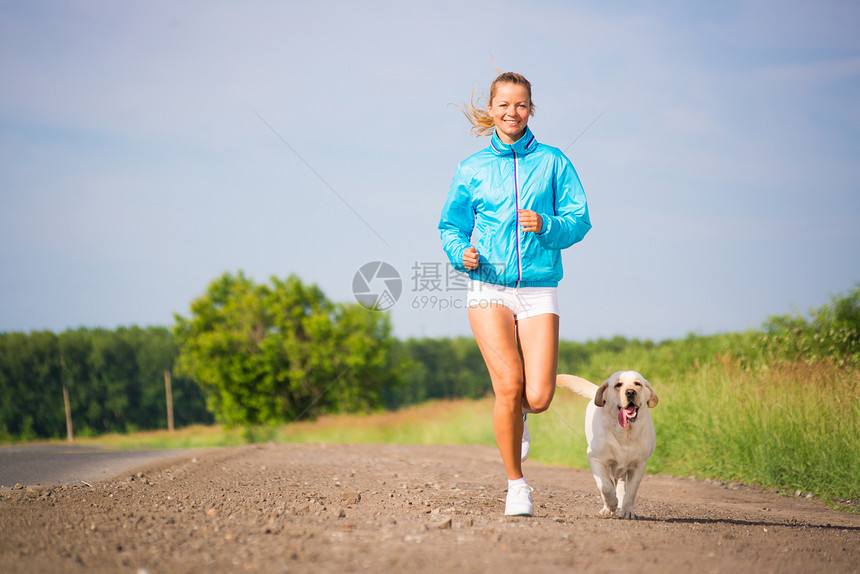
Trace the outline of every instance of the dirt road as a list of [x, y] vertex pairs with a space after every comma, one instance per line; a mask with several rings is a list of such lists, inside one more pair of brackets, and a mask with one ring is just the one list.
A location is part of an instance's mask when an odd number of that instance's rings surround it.
[[0, 491], [0, 571], [11, 573], [54, 572], [127, 572], [137, 574], [168, 572], [504, 572], [722, 572], [737, 574], [751, 572], [856, 572], [860, 563], [860, 516], [832, 511], [813, 501], [660, 476], [647, 476], [640, 490], [638, 522], [598, 518], [599, 497], [589, 472], [526, 463], [527, 478], [535, 488], [535, 518], [503, 517], [504, 486], [502, 465], [494, 448], [466, 446], [316, 445], [271, 444], [193, 452], [90, 486], [34, 487]]

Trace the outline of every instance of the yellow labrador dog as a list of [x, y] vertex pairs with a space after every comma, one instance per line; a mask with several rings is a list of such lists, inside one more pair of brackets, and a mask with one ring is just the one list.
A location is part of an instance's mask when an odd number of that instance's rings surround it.
[[567, 389], [590, 399], [585, 416], [585, 432], [588, 445], [587, 453], [590, 466], [604, 503], [599, 515], [605, 517], [613, 516], [621, 500], [619, 518], [635, 519], [634, 501], [649, 458], [656, 446], [656, 436], [649, 410], [658, 404], [658, 397], [644, 377], [635, 371], [620, 371], [614, 373], [599, 387], [580, 377], [562, 374], [557, 376], [557, 386]]

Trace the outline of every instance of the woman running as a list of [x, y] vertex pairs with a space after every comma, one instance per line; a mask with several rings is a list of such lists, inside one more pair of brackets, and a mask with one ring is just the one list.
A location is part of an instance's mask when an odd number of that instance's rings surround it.
[[549, 407], [554, 395], [558, 358], [559, 320], [557, 285], [563, 274], [561, 251], [582, 240], [591, 227], [585, 194], [572, 163], [558, 148], [538, 143], [527, 124], [534, 111], [530, 82], [520, 74], [503, 72], [492, 83], [486, 112], [472, 104], [463, 109], [476, 135], [491, 137], [490, 145], [461, 162], [457, 167], [439, 223], [443, 247], [455, 269], [468, 272], [467, 306], [470, 325], [489, 372], [495, 396], [493, 415], [494, 435], [509, 479], [505, 515], [533, 516], [532, 489], [526, 482], [521, 469], [530, 449], [530, 439], [525, 414], [543, 412]]

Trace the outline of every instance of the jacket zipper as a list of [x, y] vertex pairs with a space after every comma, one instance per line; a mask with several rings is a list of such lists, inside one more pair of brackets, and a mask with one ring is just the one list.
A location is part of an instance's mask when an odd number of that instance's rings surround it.
[[519, 196], [518, 173], [518, 161], [516, 151], [512, 149], [514, 161], [514, 181], [515, 191], [516, 225], [515, 229], [516, 241], [517, 271], [517, 275], [516, 288], [519, 288], [522, 277], [522, 267], [520, 245], [520, 234], [519, 211]]

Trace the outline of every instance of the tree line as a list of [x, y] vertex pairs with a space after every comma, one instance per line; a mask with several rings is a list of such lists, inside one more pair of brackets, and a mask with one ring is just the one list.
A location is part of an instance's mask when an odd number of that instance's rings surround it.
[[[28, 439], [66, 436], [67, 432], [65, 396], [68, 400], [68, 408], [75, 435], [88, 435], [167, 427], [167, 396], [165, 388], [165, 371], [169, 372], [179, 353], [175, 339], [169, 329], [162, 327], [122, 327], [115, 330], [81, 328], [56, 334], [48, 331], [0, 333], [0, 439]], [[199, 386], [190, 378], [173, 376], [171, 380], [176, 426], [183, 426], [197, 422], [209, 423], [215, 420], [205, 405], [204, 396]]]
[[[168, 402], [171, 397], [176, 426], [218, 423], [230, 425], [274, 424], [312, 418], [329, 413], [352, 413], [394, 409], [435, 399], [478, 398], [493, 392], [479, 348], [471, 337], [399, 340], [393, 337], [389, 315], [357, 305], [331, 302], [317, 286], [303, 284], [296, 275], [259, 285], [241, 273], [221, 275], [191, 304], [188, 316], [176, 315], [173, 327], [123, 327], [113, 330], [84, 328], [62, 332], [0, 333], [0, 440], [64, 437], [67, 410], [76, 435], [167, 428]], [[852, 370], [860, 364], [860, 286], [811, 313], [809, 319], [799, 314], [771, 317], [760, 330], [653, 342], [618, 337], [581, 343], [565, 341], [559, 343], [559, 372], [573, 373], [598, 382], [615, 370], [633, 368], [656, 380], [690, 369], [719, 356], [747, 363], [826, 360]], [[170, 375], [169, 397], [164, 374]]]

